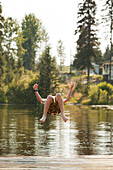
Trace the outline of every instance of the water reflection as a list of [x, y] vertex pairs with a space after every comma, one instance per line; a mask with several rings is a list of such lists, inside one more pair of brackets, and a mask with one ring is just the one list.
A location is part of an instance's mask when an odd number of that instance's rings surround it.
[[46, 122], [42, 124], [39, 120], [41, 117], [42, 110], [31, 105], [27, 106], [21, 105], [0, 105], [0, 155], [41, 155], [46, 156], [44, 155], [56, 156], [73, 157], [74, 155], [95, 154], [113, 154], [112, 130], [113, 118], [113, 111], [105, 110], [107, 109], [92, 110], [91, 107], [85, 106], [76, 106], [70, 105], [65, 106], [65, 113], [70, 120], [66, 123], [63, 122], [60, 116], [48, 116]]

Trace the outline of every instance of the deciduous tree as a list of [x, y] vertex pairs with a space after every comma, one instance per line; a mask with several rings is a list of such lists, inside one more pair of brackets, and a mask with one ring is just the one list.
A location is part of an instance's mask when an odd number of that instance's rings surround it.
[[25, 15], [25, 17], [22, 22], [22, 28], [23, 34], [23, 38], [27, 40], [23, 43], [23, 47], [26, 51], [24, 55], [23, 56], [23, 66], [26, 68], [24, 69], [33, 70], [35, 69], [35, 63], [37, 48], [38, 50], [41, 41], [47, 40], [47, 38], [45, 30], [42, 25], [41, 21], [40, 20], [36, 18], [34, 14], [28, 14], [30, 15]]
[[57, 48], [58, 56], [60, 59], [60, 71], [62, 71], [62, 68], [64, 64], [65, 60], [65, 56], [63, 42], [60, 40], [59, 39]]
[[3, 34], [4, 38], [3, 45], [4, 52], [6, 63], [7, 61], [6, 67], [7, 65], [6, 70], [6, 79], [5, 77], [6, 83], [7, 83], [11, 81], [12, 81], [14, 72], [16, 68], [17, 50], [15, 41], [15, 37], [19, 35], [18, 34], [19, 25], [17, 21], [10, 17], [9, 17], [5, 19], [4, 22]]

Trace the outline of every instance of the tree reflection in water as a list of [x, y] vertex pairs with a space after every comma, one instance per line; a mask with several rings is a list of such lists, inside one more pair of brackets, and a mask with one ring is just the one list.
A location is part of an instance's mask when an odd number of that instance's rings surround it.
[[31, 105], [0, 105], [0, 155], [30, 155], [57, 156], [70, 157], [74, 157], [74, 155], [83, 155], [106, 154], [113, 154], [112, 139], [113, 111], [108, 110], [104, 109], [92, 110], [90, 106], [85, 106], [65, 105], [65, 113], [69, 120], [67, 123], [63, 122], [60, 116], [48, 116], [45, 123], [40, 123], [40, 119], [42, 115], [43, 108], [39, 107], [35, 107]]

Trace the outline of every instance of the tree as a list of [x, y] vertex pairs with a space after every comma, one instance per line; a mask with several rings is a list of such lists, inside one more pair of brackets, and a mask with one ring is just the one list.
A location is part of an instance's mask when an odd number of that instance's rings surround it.
[[17, 55], [16, 57], [17, 50], [15, 41], [15, 37], [18, 36], [18, 32], [17, 34], [19, 27], [19, 25], [16, 20], [15, 20], [10, 17], [8, 17], [8, 18], [4, 20], [3, 37], [4, 35], [3, 47], [4, 51], [5, 59], [7, 63], [6, 66], [7, 66], [6, 69], [6, 76], [5, 80], [7, 84], [8, 82], [12, 81], [14, 72], [16, 68], [16, 59]]
[[1, 1], [0, 3], [0, 52], [3, 52], [2, 44], [3, 40], [3, 31], [2, 33], [3, 25], [4, 17], [2, 15], [2, 10]]
[[107, 11], [107, 15], [103, 16], [104, 20], [106, 21], [109, 26], [109, 29], [108, 29], [110, 33], [110, 51], [109, 55], [110, 63], [109, 78], [110, 81], [111, 79], [111, 72], [112, 68], [111, 70], [111, 65], [113, 53], [113, 0], [106, 0], [105, 5], [105, 9], [102, 10], [105, 11], [106, 10]]
[[39, 77], [39, 91], [42, 97], [46, 98], [48, 94], [50, 94], [54, 95], [56, 87], [58, 86], [59, 77], [58, 74], [58, 70], [56, 68], [56, 63], [55, 58], [52, 58], [50, 54], [50, 48], [51, 47], [47, 46], [40, 59], [39, 64], [39, 68], [40, 72]]
[[1, 87], [2, 80], [4, 76], [5, 68], [5, 63], [6, 65], [5, 60], [3, 48], [3, 44], [2, 46], [4, 38], [3, 37], [3, 27], [4, 17], [2, 15], [2, 10], [1, 1], [0, 3], [0, 85]]
[[27, 40], [23, 43], [23, 47], [26, 51], [25, 54], [23, 56], [23, 65], [25, 68], [26, 69], [30, 70], [34, 70], [35, 66], [35, 61], [37, 49], [39, 48], [39, 44], [40, 42], [45, 40], [47, 38], [46, 33], [43, 27], [42, 28], [42, 24], [39, 19], [36, 18], [34, 14], [28, 14], [30, 15], [25, 15], [25, 17], [22, 22], [22, 28], [23, 34], [23, 38]]
[[17, 59], [18, 57], [17, 64], [17, 69], [21, 69], [19, 68], [23, 67], [23, 55], [24, 55], [26, 51], [23, 47], [22, 45], [25, 41], [25, 38], [24, 40], [23, 35], [21, 31], [18, 31], [18, 36], [16, 37], [15, 38], [16, 43], [17, 47]]
[[107, 61], [109, 60], [110, 62], [110, 51], [109, 44], [106, 48], [105, 53], [104, 53], [102, 58], [102, 62]]
[[3, 49], [3, 39], [4, 41], [3, 32], [3, 27], [4, 17], [2, 15], [2, 10], [1, 1], [0, 4], [0, 103], [4, 102], [2, 103], [4, 103], [6, 98], [5, 96], [4, 89], [4, 84], [3, 84], [5, 76], [6, 63]]
[[77, 24], [78, 26], [76, 30], [75, 31], [75, 35], [78, 34], [79, 34], [79, 37], [77, 43], [77, 53], [75, 56], [74, 63], [73, 63], [76, 68], [81, 70], [83, 69], [87, 69], [88, 74], [88, 78], [87, 79], [89, 83], [89, 79], [90, 69], [94, 69], [92, 62], [98, 63], [97, 62], [98, 55], [97, 50], [98, 48], [99, 50], [99, 45], [98, 38], [97, 38], [95, 26], [97, 26], [96, 21], [95, 14], [96, 16], [96, 4], [94, 0], [84, 0], [84, 2], [83, 3], [79, 3], [78, 20]]
[[60, 71], [62, 71], [62, 68], [64, 64], [65, 60], [65, 56], [63, 42], [60, 40], [59, 39], [57, 48], [58, 56], [60, 59]]

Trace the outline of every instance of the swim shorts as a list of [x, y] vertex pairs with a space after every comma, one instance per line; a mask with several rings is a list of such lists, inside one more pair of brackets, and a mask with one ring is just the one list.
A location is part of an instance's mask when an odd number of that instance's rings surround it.
[[52, 115], [56, 115], [60, 113], [61, 112], [60, 109], [58, 102], [57, 100], [56, 102], [56, 98], [57, 97], [53, 98], [53, 100], [49, 107], [49, 108], [47, 112], [48, 114]]

